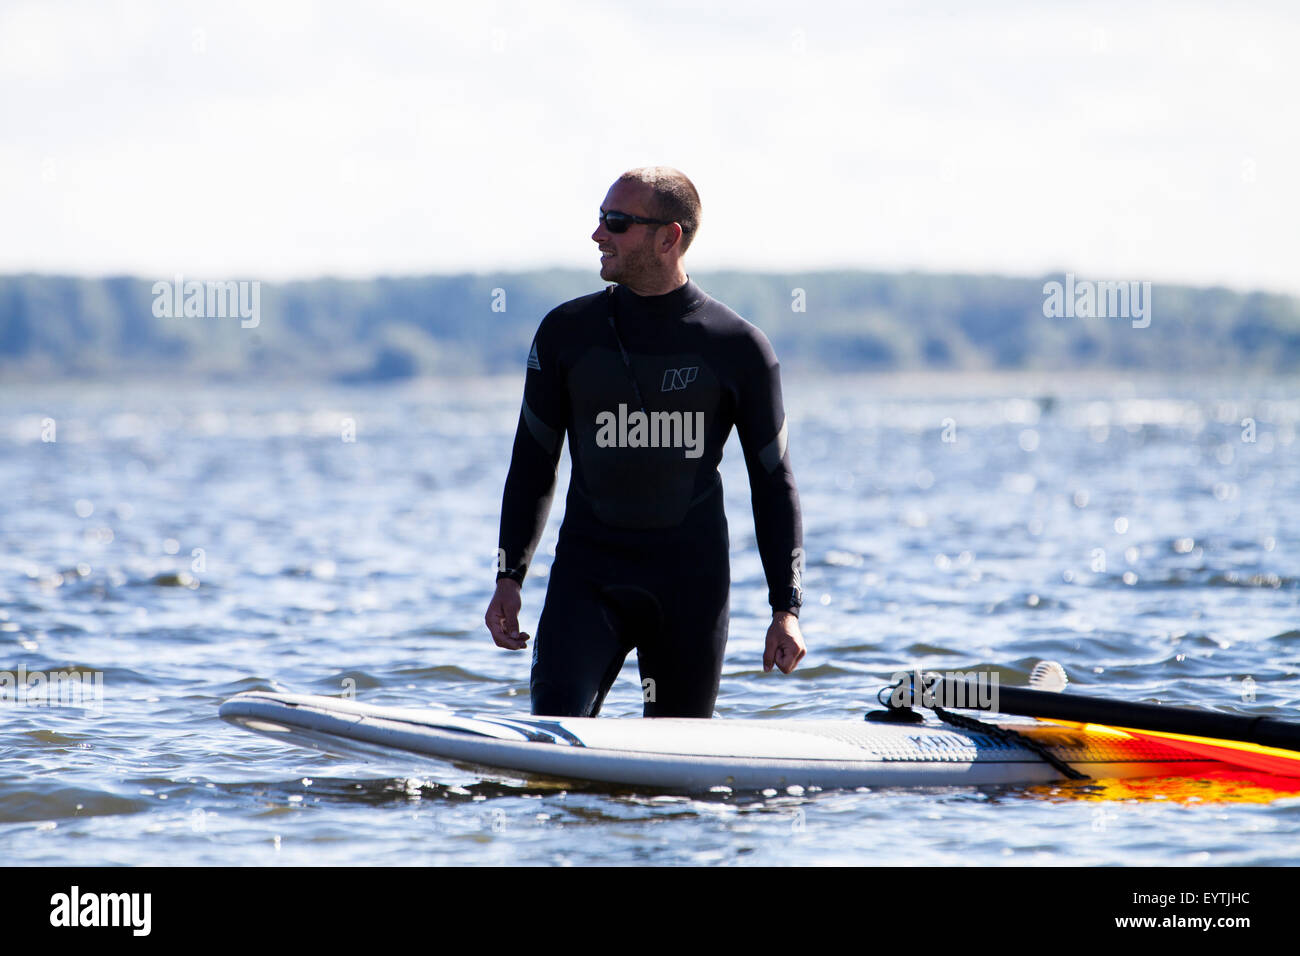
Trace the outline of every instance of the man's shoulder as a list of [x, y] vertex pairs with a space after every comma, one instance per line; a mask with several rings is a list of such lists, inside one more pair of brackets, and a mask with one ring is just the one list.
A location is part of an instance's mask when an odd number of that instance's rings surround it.
[[749, 343], [760, 351], [771, 351], [770, 343], [763, 331], [726, 304], [706, 293], [706, 300], [699, 312], [703, 314], [710, 332], [732, 344]]
[[720, 330], [735, 333], [743, 333], [756, 327], [728, 305], [720, 300], [706, 293], [706, 298], [701, 311], [707, 314], [712, 324]]
[[575, 298], [559, 304], [544, 316], [538, 326], [537, 335], [553, 342], [556, 337], [565, 338], [581, 329], [588, 323], [604, 314], [605, 308], [602, 301], [607, 293], [600, 291]]
[[602, 304], [607, 292], [603, 289], [564, 302], [553, 308], [546, 318], [584, 317], [601, 312], [605, 309]]

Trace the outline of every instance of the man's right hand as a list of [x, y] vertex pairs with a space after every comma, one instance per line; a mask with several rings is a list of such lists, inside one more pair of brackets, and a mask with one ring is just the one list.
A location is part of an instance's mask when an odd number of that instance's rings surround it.
[[509, 578], [502, 578], [497, 582], [495, 592], [485, 615], [485, 622], [496, 644], [503, 648], [517, 650], [525, 648], [530, 635], [519, 631], [518, 616], [521, 605], [521, 587], [519, 583]]

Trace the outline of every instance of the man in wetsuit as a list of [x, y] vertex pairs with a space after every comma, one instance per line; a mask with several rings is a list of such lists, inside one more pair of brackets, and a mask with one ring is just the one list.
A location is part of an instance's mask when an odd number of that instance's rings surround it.
[[801, 599], [801, 516], [789, 456], [777, 358], [763, 333], [692, 283], [680, 263], [699, 226], [700, 202], [694, 186], [677, 169], [650, 167], [626, 172], [607, 192], [593, 239], [601, 251], [601, 278], [618, 284], [558, 306], [541, 321], [528, 357], [523, 401], [502, 503], [496, 590], [484, 618], [497, 646], [522, 650], [530, 637], [518, 630], [521, 585], [549, 514], [564, 435], [570, 437], [571, 481], [533, 651], [531, 694], [534, 715], [596, 716], [630, 649], [637, 648], [646, 716], [711, 717], [719, 688], [728, 628], [729, 543], [718, 464], [733, 424], [738, 430], [748, 471], [757, 539], [774, 616], [765, 640], [764, 669], [790, 673], [806, 653], [797, 620]]

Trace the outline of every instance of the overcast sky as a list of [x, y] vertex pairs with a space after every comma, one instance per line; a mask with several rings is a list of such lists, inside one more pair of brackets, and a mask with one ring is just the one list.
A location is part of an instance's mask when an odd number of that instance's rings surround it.
[[1300, 4], [1164, 4], [918, 3], [360, 3], [2, 3], [0, 15], [0, 271], [272, 279], [330, 274], [355, 276], [576, 266], [598, 269], [591, 233], [604, 190], [625, 167], [659, 163], [678, 166], [696, 182], [704, 201], [703, 227], [687, 261], [693, 271], [730, 267], [784, 270], [842, 267], [1026, 274], [1070, 270], [1082, 275], [1300, 292], [1300, 109]]

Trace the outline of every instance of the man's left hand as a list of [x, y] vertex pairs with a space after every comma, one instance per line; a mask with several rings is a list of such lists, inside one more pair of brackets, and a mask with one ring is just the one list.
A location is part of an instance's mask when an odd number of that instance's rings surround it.
[[791, 673], [806, 654], [806, 647], [802, 638], [798, 623], [798, 618], [788, 612], [776, 612], [766, 635], [766, 645], [763, 663], [765, 672], [770, 671], [775, 664], [785, 674]]

